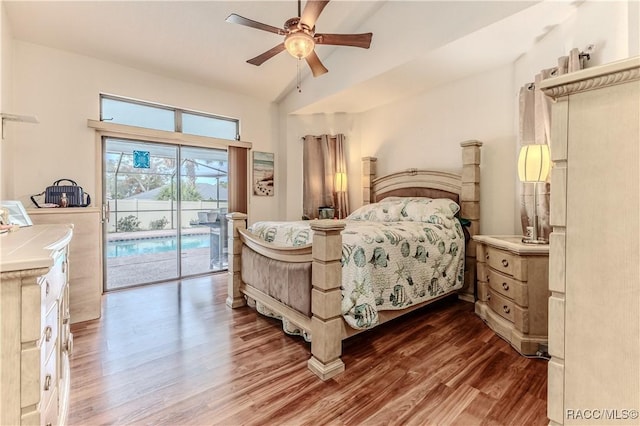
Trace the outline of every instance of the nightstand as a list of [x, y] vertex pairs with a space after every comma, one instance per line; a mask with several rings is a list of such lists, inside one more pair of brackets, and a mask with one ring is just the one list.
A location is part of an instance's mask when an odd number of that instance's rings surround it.
[[522, 243], [520, 236], [489, 236], [479, 235], [473, 237], [477, 245], [477, 300], [475, 304], [475, 311], [493, 331], [502, 337], [523, 355], [535, 355], [541, 343], [546, 345], [548, 340], [548, 300], [549, 296], [548, 277], [548, 265], [549, 245], [530, 245]]

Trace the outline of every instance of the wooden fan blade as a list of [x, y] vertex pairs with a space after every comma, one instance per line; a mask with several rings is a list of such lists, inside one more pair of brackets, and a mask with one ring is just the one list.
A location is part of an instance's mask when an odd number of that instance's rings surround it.
[[316, 34], [314, 38], [317, 44], [347, 46], [369, 49], [372, 37], [372, 33], [364, 33], [362, 34]]
[[329, 0], [308, 0], [305, 5], [305, 7], [301, 15], [300, 20], [301, 23], [307, 25], [309, 29], [313, 29], [318, 18], [322, 11], [329, 2]]
[[317, 77], [328, 72], [328, 70], [321, 62], [315, 51], [313, 51], [305, 58], [311, 70], [314, 77]]
[[280, 35], [284, 35], [285, 31], [282, 29], [243, 17], [234, 13], [230, 15], [226, 18], [226, 22], [242, 25], [257, 29], [274, 33]]
[[254, 65], [259, 66], [266, 61], [281, 52], [285, 50], [285, 45], [282, 43], [265, 52], [247, 61], [249, 63]]

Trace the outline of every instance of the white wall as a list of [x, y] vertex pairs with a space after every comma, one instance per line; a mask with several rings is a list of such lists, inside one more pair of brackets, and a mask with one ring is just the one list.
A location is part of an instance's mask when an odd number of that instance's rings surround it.
[[[11, 64], [10, 60], [12, 49], [12, 42], [10, 26], [5, 8], [4, 2], [0, 2], [0, 112], [7, 113], [11, 113], [10, 105], [11, 95], [10, 85], [11, 79]], [[0, 172], [0, 199], [8, 199], [9, 192], [8, 191], [10, 179], [6, 178], [12, 172], [12, 164], [10, 160], [10, 149], [12, 137], [12, 131], [13, 125], [8, 123], [4, 130], [4, 139], [0, 141]]]
[[637, 22], [638, 2], [616, 1], [589, 1], [581, 4], [572, 17], [551, 30], [530, 49], [515, 62], [515, 82], [517, 87], [533, 80], [534, 75], [538, 73], [541, 69], [550, 68], [556, 65], [558, 57], [566, 55], [573, 48], [584, 50], [587, 46], [593, 44], [596, 48], [586, 66], [591, 67], [626, 58], [637, 54], [637, 42], [638, 33]]
[[484, 233], [512, 233], [512, 196], [514, 189], [515, 162], [511, 160], [515, 155], [515, 130], [512, 125], [513, 119], [511, 84], [513, 71], [509, 65], [497, 69], [457, 81], [417, 95], [410, 99], [388, 105], [362, 114], [362, 156], [378, 156], [378, 174], [382, 175], [408, 168], [436, 168], [454, 171], [461, 170], [461, 149], [458, 143], [474, 138], [483, 142], [481, 173], [481, 228]]
[[[640, 3], [636, 1], [608, 1], [604, 2], [596, 1], [588, 1], [580, 5], [573, 16], [560, 25], [552, 29], [529, 50], [514, 63], [514, 75], [515, 85], [512, 92], [517, 93], [520, 87], [525, 84], [533, 81], [535, 76], [540, 70], [556, 66], [558, 57], [567, 55], [572, 48], [583, 50], [589, 45], [594, 45], [595, 49], [590, 60], [585, 64], [587, 68], [612, 62], [640, 54], [638, 46], [639, 39], [638, 16], [640, 12]], [[519, 233], [520, 231], [519, 200], [517, 194], [514, 203], [514, 222]], [[514, 102], [513, 108], [517, 108], [517, 102]], [[513, 126], [517, 126], [517, 118]]]
[[[277, 124], [273, 119], [276, 107], [272, 104], [245, 96], [170, 79], [116, 64], [16, 40], [14, 40], [12, 61], [13, 73], [12, 87], [15, 94], [12, 104], [12, 110], [39, 116], [40, 124], [16, 126], [11, 142], [13, 173], [2, 172], [3, 178], [9, 180], [7, 195], [30, 206], [29, 196], [39, 192], [59, 178], [71, 178], [91, 194], [95, 194], [99, 179], [95, 173], [97, 147], [93, 130], [87, 127], [87, 119], [99, 119], [99, 92], [108, 93], [241, 119], [241, 140], [252, 142], [255, 150], [273, 152], [277, 150]], [[252, 220], [277, 218], [279, 194], [274, 197], [251, 197], [249, 211]]]

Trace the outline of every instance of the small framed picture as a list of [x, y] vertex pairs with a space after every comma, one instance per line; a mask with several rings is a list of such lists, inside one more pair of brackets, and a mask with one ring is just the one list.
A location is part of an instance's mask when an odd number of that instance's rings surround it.
[[259, 196], [274, 196], [274, 154], [272, 153], [255, 151], [253, 153], [253, 194]]
[[[4, 201], [0, 201], [0, 206], [2, 209], [2, 222], [6, 221], [5, 225], [17, 225], [21, 227], [32, 226], [33, 224], [25, 209], [23, 205], [20, 201], [2, 200]], [[5, 212], [7, 217], [5, 219]]]

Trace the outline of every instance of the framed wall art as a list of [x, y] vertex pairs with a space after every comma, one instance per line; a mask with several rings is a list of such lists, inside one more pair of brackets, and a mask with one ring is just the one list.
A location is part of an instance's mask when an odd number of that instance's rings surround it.
[[0, 207], [2, 212], [0, 221], [4, 225], [18, 225], [19, 227], [32, 226], [33, 224], [23, 205], [20, 201], [6, 200], [2, 200], [0, 203]]
[[266, 152], [253, 151], [253, 194], [259, 196], [274, 196], [274, 154]]

